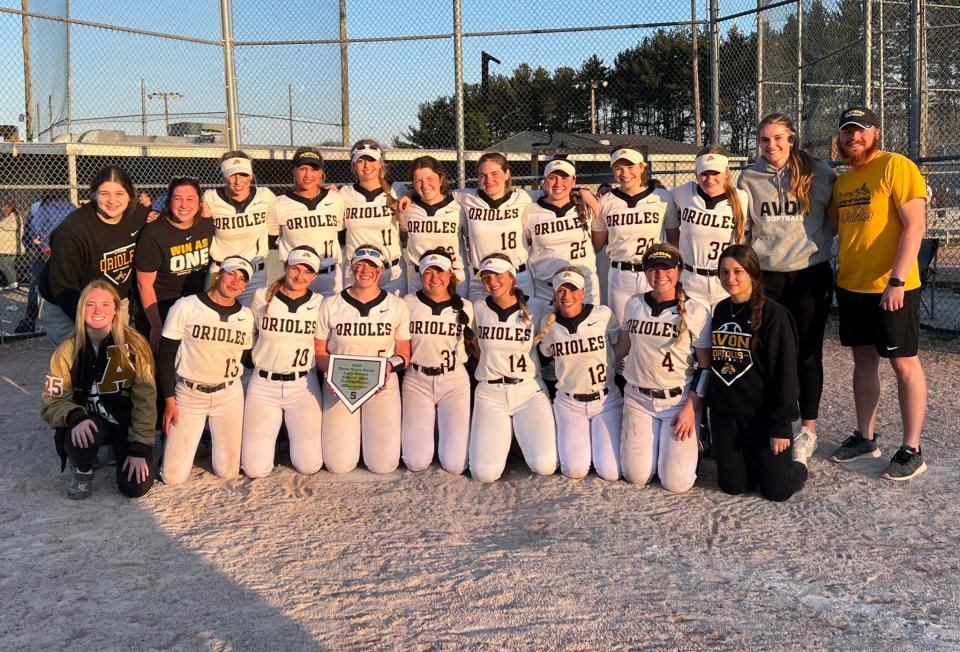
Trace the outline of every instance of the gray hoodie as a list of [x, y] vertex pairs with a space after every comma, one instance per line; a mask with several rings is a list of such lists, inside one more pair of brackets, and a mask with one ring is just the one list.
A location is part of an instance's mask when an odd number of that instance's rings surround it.
[[826, 210], [831, 198], [836, 175], [827, 162], [815, 159], [809, 197], [811, 206], [810, 214], [801, 216], [799, 202], [790, 194], [791, 172], [789, 165], [777, 170], [762, 155], [756, 163], [742, 172], [737, 185], [750, 195], [750, 243], [758, 255], [762, 269], [766, 271], [789, 272], [807, 268], [830, 259], [833, 234]]

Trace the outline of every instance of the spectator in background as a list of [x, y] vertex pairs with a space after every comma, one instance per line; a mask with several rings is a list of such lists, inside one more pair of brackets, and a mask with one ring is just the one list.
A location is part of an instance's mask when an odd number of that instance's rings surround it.
[[76, 206], [69, 201], [64, 191], [45, 191], [38, 202], [32, 206], [30, 215], [23, 233], [23, 242], [25, 250], [32, 259], [30, 269], [31, 282], [25, 316], [15, 328], [15, 333], [25, 333], [34, 332], [39, 311], [39, 300], [38, 283], [45, 264], [50, 255], [49, 239], [52, 232], [70, 213], [76, 210]]
[[6, 290], [14, 290], [19, 287], [16, 269], [16, 261], [20, 251], [22, 232], [22, 225], [20, 216], [11, 202], [5, 201], [2, 206], [2, 214], [0, 214], [0, 272], [5, 277]]
[[145, 191], [141, 191], [138, 196], [138, 200], [141, 205], [148, 209], [151, 209], [153, 203], [153, 199], [149, 193]]

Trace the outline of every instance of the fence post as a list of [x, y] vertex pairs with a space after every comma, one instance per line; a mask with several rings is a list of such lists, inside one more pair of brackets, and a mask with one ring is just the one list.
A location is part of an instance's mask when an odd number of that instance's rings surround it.
[[457, 175], [459, 187], [465, 187], [466, 183], [465, 172], [465, 137], [464, 96], [463, 87], [464, 79], [463, 74], [462, 27], [461, 0], [453, 0], [453, 25], [455, 72], [456, 132]]
[[77, 165], [77, 156], [73, 148], [72, 143], [67, 143], [67, 150], [68, 174], [69, 194], [70, 200], [75, 206], [79, 206], [78, 186]]
[[72, 64], [71, 41], [70, 1], [66, 0], [65, 5], [65, 39], [66, 91], [65, 103], [66, 105], [66, 131], [68, 138], [68, 142], [72, 142], [72, 89], [73, 85]]
[[864, 6], [863, 25], [864, 51], [864, 60], [863, 71], [864, 83], [862, 95], [862, 103], [864, 107], [872, 108], [872, 8], [873, 0], [865, 0]]
[[221, 0], [220, 4], [225, 73], [226, 119], [228, 149], [232, 150], [237, 149], [240, 142], [238, 120], [238, 109], [236, 89], [235, 69], [232, 28], [231, 0]]
[[711, 142], [718, 145], [720, 141], [720, 109], [719, 104], [720, 100], [719, 81], [719, 0], [710, 0], [710, 23], [711, 47]]
[[698, 147], [702, 146], [702, 128], [701, 103], [699, 83], [699, 53], [698, 38], [699, 26], [697, 20], [697, 14], [696, 10], [697, 0], [691, 0], [691, 34], [692, 56], [692, 70], [694, 117], [694, 135], [695, 145]]
[[339, 6], [340, 32], [341, 76], [341, 143], [344, 148], [351, 147], [350, 136], [349, 80], [346, 1], [340, 0]]
[[757, 0], [757, 14], [756, 25], [757, 35], [756, 58], [756, 121], [758, 125], [764, 116], [763, 103], [764, 61], [764, 38], [763, 19], [764, 13], [763, 9], [764, 5], [764, 0]]
[[909, 9], [909, 27], [911, 34], [909, 53], [910, 60], [909, 75], [909, 84], [910, 110], [908, 119], [909, 129], [909, 156], [914, 159], [921, 157], [921, 113], [922, 63], [922, 26], [921, 21], [923, 0], [910, 0]]
[[796, 130], [801, 142], [803, 142], [803, 92], [802, 88], [803, 82], [803, 55], [802, 51], [803, 39], [803, 0], [797, 0], [797, 31], [796, 72]]

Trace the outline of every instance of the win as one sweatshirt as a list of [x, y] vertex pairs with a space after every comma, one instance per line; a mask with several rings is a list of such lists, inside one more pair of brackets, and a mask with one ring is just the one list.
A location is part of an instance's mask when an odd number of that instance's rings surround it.
[[801, 270], [829, 260], [833, 235], [831, 225], [826, 213], [836, 176], [826, 161], [815, 159], [809, 197], [811, 209], [809, 214], [802, 214], [797, 198], [789, 192], [791, 181], [790, 166], [778, 169], [761, 156], [757, 163], [742, 172], [737, 185], [750, 195], [750, 243], [757, 253], [764, 271], [788, 272]]
[[712, 324], [712, 348], [711, 377], [708, 389], [708, 402], [710, 409], [718, 414], [734, 417], [765, 417], [770, 420], [771, 436], [790, 438], [792, 434], [792, 422], [799, 418], [799, 385], [797, 373], [797, 336], [791, 315], [782, 305], [768, 299], [764, 303], [760, 328], [756, 336], [751, 333], [751, 311], [749, 303], [735, 304], [727, 297], [714, 308]]

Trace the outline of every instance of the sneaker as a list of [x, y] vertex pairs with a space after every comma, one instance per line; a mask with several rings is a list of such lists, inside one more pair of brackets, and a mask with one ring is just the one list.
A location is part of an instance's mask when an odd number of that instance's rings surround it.
[[798, 434], [793, 438], [792, 447], [792, 459], [806, 465], [808, 460], [818, 448], [817, 436], [815, 432], [811, 432], [806, 426], [803, 426]]
[[84, 472], [74, 469], [70, 484], [66, 491], [67, 496], [72, 499], [78, 500], [88, 498], [92, 491], [93, 475], [93, 471]]
[[922, 452], [906, 445], [902, 445], [892, 459], [887, 468], [882, 475], [883, 478], [896, 481], [902, 481], [910, 479], [925, 472], [927, 468], [922, 456]]
[[876, 432], [873, 439], [867, 439], [858, 431], [854, 431], [854, 434], [843, 441], [840, 447], [835, 450], [831, 455], [830, 459], [835, 462], [844, 463], [865, 457], [876, 458], [882, 456], [877, 441], [878, 436]]

